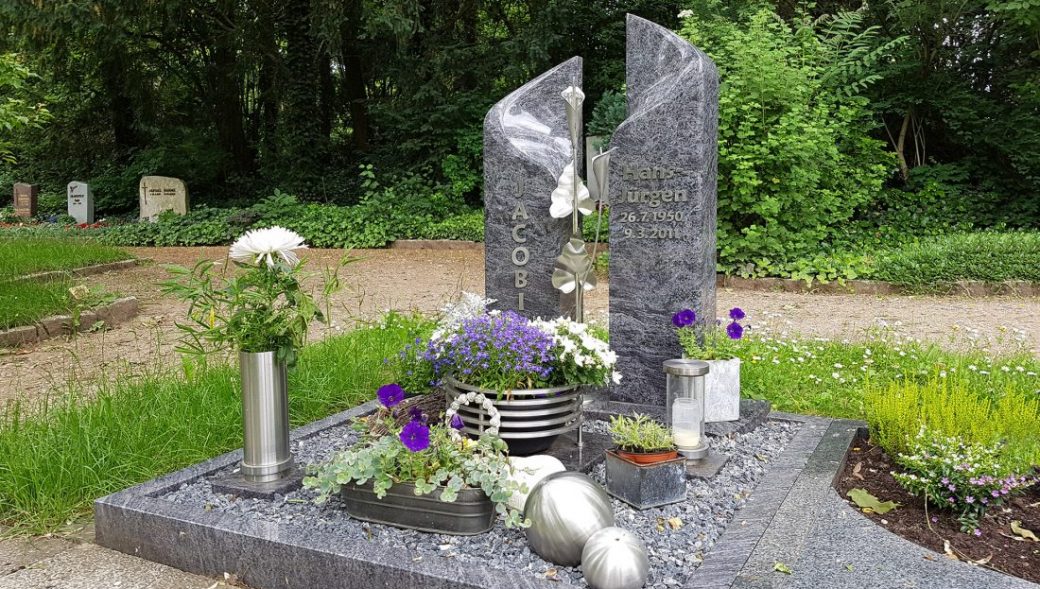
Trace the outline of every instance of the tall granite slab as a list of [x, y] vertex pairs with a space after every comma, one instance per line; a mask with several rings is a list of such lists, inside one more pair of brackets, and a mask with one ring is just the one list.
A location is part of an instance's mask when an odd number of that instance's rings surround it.
[[158, 176], [143, 176], [139, 184], [140, 220], [155, 221], [161, 212], [169, 210], [179, 215], [186, 215], [189, 209], [189, 200], [188, 193], [185, 183], [177, 178]]
[[571, 218], [553, 219], [549, 214], [551, 195], [565, 166], [572, 161], [572, 150], [566, 116], [566, 104], [560, 93], [569, 86], [582, 86], [582, 58], [574, 57], [537, 77], [504, 98], [489, 111], [484, 122], [485, 240], [485, 296], [496, 300], [494, 308], [520, 312], [526, 316], [547, 318], [570, 312], [574, 300], [565, 301], [550, 282], [555, 260], [570, 236]]
[[37, 213], [39, 188], [37, 184], [15, 183], [13, 187], [13, 206], [15, 215], [25, 218], [33, 218]]
[[67, 206], [68, 214], [77, 220], [75, 221], [81, 224], [86, 223], [90, 224], [95, 222], [95, 207], [93, 194], [91, 188], [86, 182], [74, 181], [67, 184]]
[[680, 309], [694, 308], [700, 322], [715, 319], [715, 284], [718, 79], [715, 65], [708, 56], [665, 28], [634, 15], [627, 15], [627, 117], [612, 136], [610, 215], [610, 339], [624, 380], [611, 391], [612, 401], [663, 406], [665, 402], [665, 380], [661, 365], [667, 359], [681, 357], [681, 348], [671, 326], [671, 316]]

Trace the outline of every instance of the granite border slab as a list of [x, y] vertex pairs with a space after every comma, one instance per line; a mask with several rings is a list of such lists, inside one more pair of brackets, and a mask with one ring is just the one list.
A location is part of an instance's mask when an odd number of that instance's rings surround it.
[[[852, 508], [834, 489], [834, 481], [845, 465], [848, 449], [865, 426], [864, 422], [775, 413], [770, 417], [802, 422], [802, 427], [772, 466], [719, 540], [684, 586], [689, 589], [844, 589], [906, 587], [921, 589], [1040, 589], [1040, 585], [958, 561], [952, 561], [892, 533]], [[787, 574], [774, 570], [777, 562], [784, 563], [791, 572]]]
[[[101, 546], [198, 574], [217, 577], [230, 572], [248, 586], [266, 589], [309, 589], [315, 587], [348, 587], [358, 589], [420, 586], [430, 589], [482, 589], [490, 586], [505, 589], [563, 589], [572, 585], [493, 568], [462, 567], [451, 559], [388, 551], [379, 545], [358, 543], [347, 545], [329, 533], [284, 523], [248, 521], [236, 516], [168, 502], [159, 497], [181, 486], [211, 475], [242, 460], [240, 449], [145, 483], [98, 499], [95, 503], [95, 542]], [[325, 429], [344, 424], [377, 408], [375, 400], [297, 429], [290, 434], [293, 440], [303, 440]]]

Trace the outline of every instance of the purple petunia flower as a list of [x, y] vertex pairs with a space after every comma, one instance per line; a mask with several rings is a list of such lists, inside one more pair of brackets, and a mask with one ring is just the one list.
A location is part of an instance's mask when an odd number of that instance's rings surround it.
[[981, 537], [982, 533], [981, 529], [977, 528], [974, 531], [974, 535], [977, 537]]
[[727, 334], [730, 339], [737, 340], [741, 339], [743, 332], [743, 328], [738, 322], [734, 321], [727, 326], [726, 330]]
[[409, 415], [413, 421], [419, 421], [423, 423], [427, 423], [427, 417], [418, 406], [414, 406], [409, 409]]
[[418, 452], [427, 449], [430, 445], [430, 431], [428, 427], [421, 422], [413, 420], [406, 424], [402, 430], [400, 436], [401, 441], [408, 450], [412, 452]]
[[463, 429], [464, 423], [460, 415], [456, 414], [451, 417], [450, 426], [455, 429], [459, 430]]
[[672, 322], [675, 327], [680, 328], [692, 325], [696, 320], [696, 313], [691, 309], [683, 309], [673, 315]]
[[738, 307], [733, 307], [729, 312], [729, 317], [735, 321], [743, 319], [747, 316], [744, 311]]
[[377, 392], [377, 396], [379, 400], [385, 407], [390, 408], [395, 406], [401, 402], [405, 397], [405, 393], [401, 386], [395, 383], [391, 383], [380, 387]]

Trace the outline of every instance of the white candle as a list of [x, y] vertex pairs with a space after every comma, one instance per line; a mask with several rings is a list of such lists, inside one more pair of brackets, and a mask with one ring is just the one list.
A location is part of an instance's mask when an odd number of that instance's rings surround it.
[[701, 438], [698, 432], [687, 430], [673, 429], [673, 441], [675, 445], [681, 448], [695, 448], [700, 444]]

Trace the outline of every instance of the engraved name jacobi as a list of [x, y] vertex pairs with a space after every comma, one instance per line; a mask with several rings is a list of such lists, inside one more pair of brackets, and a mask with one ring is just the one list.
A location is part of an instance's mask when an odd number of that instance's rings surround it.
[[[686, 190], [642, 190], [626, 188], [622, 195], [622, 203], [645, 204], [652, 208], [658, 208], [662, 203], [687, 202], [688, 198]], [[623, 180], [628, 181], [665, 180], [673, 178], [676, 174], [676, 170], [655, 166], [648, 168], [638, 168], [626, 165], [623, 168]]]
[[[527, 227], [526, 221], [529, 217], [522, 201], [519, 201], [512, 215], [513, 226], [511, 232], [512, 240], [516, 245], [512, 251], [511, 260], [515, 267], [514, 274], [514, 285], [518, 290], [526, 287], [528, 283], [528, 271], [524, 269], [530, 258], [530, 253], [528, 248], [522, 245], [528, 239], [521, 234]], [[517, 307], [518, 311], [524, 311], [524, 293], [521, 289], [517, 294]], [[517, 181], [516, 196], [520, 197], [523, 192], [523, 180], [521, 176]]]

